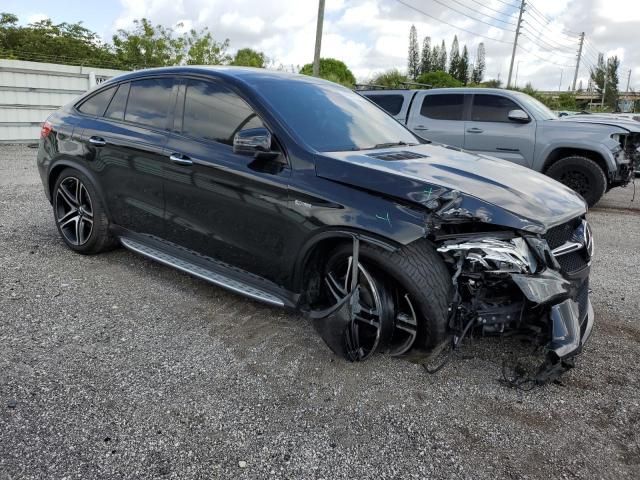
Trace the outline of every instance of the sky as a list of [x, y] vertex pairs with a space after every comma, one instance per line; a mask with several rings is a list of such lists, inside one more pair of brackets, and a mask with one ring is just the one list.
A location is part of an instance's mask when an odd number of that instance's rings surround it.
[[[326, 0], [321, 56], [338, 58], [347, 64], [360, 82], [365, 82], [378, 72], [392, 68], [406, 70], [409, 28], [415, 24], [420, 42], [426, 35], [439, 44], [444, 40], [449, 51], [454, 35], [469, 48], [471, 60], [475, 58], [478, 44], [484, 41], [486, 52], [486, 78], [507, 79], [520, 0]], [[22, 24], [48, 17], [55, 22], [81, 22], [108, 41], [117, 29], [130, 27], [134, 19], [144, 17], [167, 26], [182, 23], [186, 29], [208, 27], [217, 40], [229, 39], [231, 52], [247, 46], [265, 52], [274, 66], [298, 67], [313, 60], [318, 0], [60, 0], [55, 2], [40, 0], [3, 0], [0, 10], [17, 14]], [[587, 87], [590, 66], [596, 63], [598, 52], [621, 58], [620, 89], [626, 88], [628, 74], [631, 69], [631, 89], [640, 90], [640, 0], [526, 0], [527, 4], [513, 74], [519, 87], [531, 82], [535, 88], [543, 90], [567, 90], [573, 82], [580, 31], [585, 33], [586, 41], [577, 83]]]

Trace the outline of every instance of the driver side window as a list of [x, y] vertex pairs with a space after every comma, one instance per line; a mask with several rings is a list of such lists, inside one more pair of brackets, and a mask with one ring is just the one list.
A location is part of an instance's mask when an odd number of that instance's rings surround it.
[[519, 110], [521, 107], [506, 97], [495, 95], [475, 94], [473, 100], [472, 112], [471, 117], [472, 121], [483, 122], [498, 122], [509, 123], [509, 112], [513, 110]]
[[234, 136], [238, 131], [251, 128], [264, 127], [263, 122], [245, 101], [236, 94], [222, 85], [212, 82], [188, 79], [186, 87], [182, 132], [186, 135], [196, 138], [214, 141], [232, 146]]

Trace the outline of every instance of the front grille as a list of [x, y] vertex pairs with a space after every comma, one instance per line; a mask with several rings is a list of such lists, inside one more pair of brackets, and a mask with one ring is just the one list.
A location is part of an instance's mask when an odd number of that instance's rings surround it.
[[552, 228], [547, 231], [543, 236], [546, 240], [552, 250], [562, 245], [571, 239], [572, 234], [581, 223], [581, 219], [578, 217], [570, 221]]
[[584, 257], [584, 249], [573, 252], [555, 257], [560, 265], [563, 271], [571, 274], [576, 272], [580, 270], [586, 266], [588, 262]]

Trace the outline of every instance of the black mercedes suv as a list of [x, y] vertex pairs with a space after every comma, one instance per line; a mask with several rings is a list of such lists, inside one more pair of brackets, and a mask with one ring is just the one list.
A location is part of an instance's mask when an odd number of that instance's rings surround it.
[[543, 175], [508, 162], [431, 143], [415, 135], [370, 101], [344, 87], [315, 78], [257, 69], [189, 66], [136, 71], [107, 81], [50, 116], [42, 127], [37, 163], [60, 236], [71, 250], [90, 255], [119, 245], [253, 299], [305, 312], [326, 343], [337, 353], [351, 360], [363, 360], [378, 351], [422, 361], [448, 345], [455, 347], [469, 330], [498, 334], [517, 329], [527, 331], [544, 347], [546, 357], [535, 379], [542, 382], [569, 368], [590, 334], [594, 316], [589, 297], [588, 278], [593, 246], [584, 200], [569, 189]]

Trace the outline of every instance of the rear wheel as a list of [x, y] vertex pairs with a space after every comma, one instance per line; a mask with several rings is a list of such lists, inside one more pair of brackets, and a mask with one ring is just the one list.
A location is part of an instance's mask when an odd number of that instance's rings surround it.
[[[423, 240], [394, 252], [390, 252], [368, 244], [361, 244], [358, 281], [360, 286], [359, 299], [359, 313], [354, 316], [354, 327], [358, 333], [362, 360], [377, 351], [396, 356], [406, 356], [419, 360], [447, 339], [447, 310], [450, 299], [451, 278], [445, 265], [435, 251]], [[348, 294], [352, 268], [352, 245], [346, 244], [339, 247], [330, 255], [324, 274], [324, 286], [330, 303], [335, 303]]]
[[565, 185], [581, 195], [590, 207], [594, 206], [601, 198], [607, 190], [607, 179], [605, 174], [598, 164], [592, 160], [588, 158], [580, 156], [570, 156], [562, 159], [554, 163], [546, 172], [547, 175]]
[[88, 254], [98, 253], [112, 248], [118, 243], [108, 231], [109, 222], [100, 198], [93, 184], [85, 175], [75, 169], [65, 169], [58, 178], [55, 184], [53, 192], [53, 204], [54, 218], [59, 232], [66, 245], [71, 249], [79, 253]]

